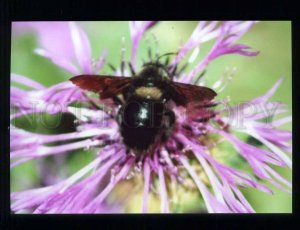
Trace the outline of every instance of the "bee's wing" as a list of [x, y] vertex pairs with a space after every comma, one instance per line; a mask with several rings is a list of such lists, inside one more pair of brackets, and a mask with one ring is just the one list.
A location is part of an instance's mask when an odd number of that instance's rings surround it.
[[80, 88], [86, 90], [95, 92], [100, 94], [101, 99], [111, 98], [121, 93], [125, 90], [131, 85], [132, 79], [133, 78], [127, 77], [106, 76], [100, 75], [80, 75], [72, 78], [69, 80]]
[[217, 94], [211, 89], [206, 87], [194, 85], [187, 84], [176, 82], [172, 82], [171, 85], [171, 97], [175, 102], [177, 105], [181, 105], [186, 106], [187, 104], [194, 103], [199, 103], [204, 104], [211, 101]]

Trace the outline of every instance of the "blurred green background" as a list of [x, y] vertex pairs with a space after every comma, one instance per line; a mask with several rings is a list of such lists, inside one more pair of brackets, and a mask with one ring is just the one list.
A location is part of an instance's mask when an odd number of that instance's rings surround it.
[[[261, 51], [257, 57], [245, 57], [237, 55], [225, 55], [213, 61], [208, 67], [205, 77], [210, 87], [223, 74], [226, 68], [236, 67], [237, 71], [228, 87], [218, 95], [218, 100], [229, 95], [233, 103], [242, 102], [263, 94], [283, 75], [284, 81], [273, 97], [273, 101], [281, 101], [288, 104], [290, 111], [292, 107], [291, 84], [291, 21], [263, 21], [253, 25], [255, 26], [237, 42], [246, 44], [252, 47], [254, 51]], [[11, 72], [26, 76], [48, 86], [67, 80], [71, 77], [69, 73], [59, 68], [48, 60], [35, 54], [33, 50], [38, 47], [37, 38], [33, 33], [24, 33], [19, 36], [12, 37], [11, 56]], [[122, 45], [122, 37], [125, 37], [126, 57], [128, 61], [131, 54], [128, 22], [78, 22], [88, 35], [92, 46], [93, 57], [97, 58], [104, 49], [108, 50], [107, 61], [118, 67], [120, 60], [120, 52]], [[152, 32], [159, 41], [159, 53], [175, 52], [181, 43], [187, 40], [198, 22], [169, 22], [165, 21], [158, 24], [149, 30], [146, 36], [154, 48]], [[274, 196], [252, 189], [243, 192], [257, 212], [284, 213], [292, 212], [292, 196], [271, 186], [274, 190]], [[11, 173], [11, 191], [19, 191], [39, 186], [39, 172], [36, 162], [32, 161], [14, 168]], [[62, 176], [72, 174], [89, 162], [94, 158], [94, 152], [78, 151], [69, 155], [67, 169], [63, 166], [57, 168], [57, 173]], [[37, 124], [30, 126], [21, 118], [16, 125], [35, 132], [43, 132], [50, 133], [55, 131], [41, 129]], [[139, 64], [141, 59], [147, 57], [147, 45], [146, 40], [142, 39], [138, 51], [137, 59]], [[205, 56], [213, 44], [214, 41], [202, 44], [198, 60]], [[290, 170], [280, 170], [290, 181], [292, 176]], [[195, 208], [194, 200], [187, 202], [187, 210]], [[106, 66], [101, 73], [109, 73], [110, 69]], [[291, 124], [283, 126], [284, 129], [291, 130]], [[69, 131], [67, 127], [61, 127], [60, 132]], [[47, 119], [54, 119], [50, 115]]]

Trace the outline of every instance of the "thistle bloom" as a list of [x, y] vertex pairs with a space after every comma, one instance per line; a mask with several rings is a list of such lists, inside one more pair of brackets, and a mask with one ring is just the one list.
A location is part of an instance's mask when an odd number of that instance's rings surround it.
[[[161, 143], [150, 153], [138, 158], [133, 151], [127, 152], [119, 132], [118, 124], [115, 118], [119, 108], [110, 104], [105, 104], [107, 109], [99, 110], [94, 105], [101, 105], [102, 101], [94, 98], [68, 81], [57, 84], [48, 88], [27, 77], [12, 73], [11, 81], [31, 88], [27, 91], [16, 87], [11, 87], [11, 105], [14, 109], [11, 115], [11, 121], [19, 117], [35, 113], [46, 112], [50, 114], [69, 113], [76, 117], [76, 131], [62, 134], [42, 134], [30, 132], [15, 126], [11, 122], [11, 167], [16, 167], [25, 162], [49, 156], [68, 154], [72, 151], [85, 148], [94, 149], [96, 153], [95, 158], [87, 165], [69, 177], [60, 179], [44, 187], [11, 193], [12, 204], [11, 208], [13, 212], [52, 213], [89, 213], [124, 212], [124, 206], [128, 200], [126, 196], [117, 197], [112, 203], [108, 196], [124, 181], [131, 181], [142, 184], [143, 195], [140, 206], [141, 212], [148, 212], [150, 195], [154, 193], [160, 197], [160, 209], [162, 213], [172, 212], [173, 202], [175, 198], [176, 186], [186, 187], [191, 180], [199, 191], [208, 213], [251, 213], [255, 212], [242, 193], [241, 188], [252, 187], [271, 194], [271, 189], [256, 178], [268, 181], [284, 191], [291, 192], [291, 183], [274, 170], [271, 165], [292, 168], [291, 156], [291, 132], [278, 129], [281, 125], [291, 121], [291, 116], [287, 115], [270, 123], [264, 121], [271, 116], [264, 108], [271, 108], [273, 115], [289, 112], [283, 103], [269, 101], [281, 83], [281, 78], [266, 94], [234, 107], [228, 107], [219, 99], [210, 103], [216, 108], [197, 111], [190, 111], [188, 107], [174, 106], [173, 110], [176, 116], [175, 128], [166, 143]], [[73, 22], [67, 23], [16, 23], [13, 29], [30, 28], [37, 32], [40, 46], [35, 52], [67, 71], [73, 76], [81, 74], [100, 74], [106, 59], [106, 51], [94, 61], [89, 40], [83, 29]], [[184, 58], [192, 52], [188, 64], [198, 55], [200, 44], [214, 40], [214, 44], [206, 56], [188, 73], [183, 68], [177, 72], [174, 81], [192, 84], [205, 84], [204, 77], [198, 78], [214, 59], [227, 54], [236, 54], [244, 56], [255, 56], [259, 53], [252, 51], [250, 46], [236, 43], [256, 22], [231, 22], [199, 22], [189, 39], [179, 49], [176, 56], [168, 65], [168, 69], [173, 69], [185, 62]], [[130, 62], [133, 70], [140, 71], [136, 57], [140, 40], [156, 22], [129, 22], [132, 49]], [[230, 144], [250, 167], [252, 172], [246, 172], [226, 164], [216, 156], [215, 152], [221, 152], [224, 141]], [[230, 74], [215, 83], [213, 87], [217, 92], [222, 91], [231, 78]], [[241, 132], [259, 141], [262, 145], [258, 146], [247, 143], [239, 138], [237, 132]], [[123, 64], [112, 75], [119, 75], [130, 70]], [[243, 123], [239, 124], [239, 114], [245, 114], [254, 107], [251, 116], [243, 116]], [[58, 40], [49, 38], [49, 34], [62, 38]]]

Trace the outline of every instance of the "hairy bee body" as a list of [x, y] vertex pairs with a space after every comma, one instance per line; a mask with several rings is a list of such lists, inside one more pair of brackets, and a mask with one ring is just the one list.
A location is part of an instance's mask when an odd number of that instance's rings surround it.
[[71, 81], [82, 89], [88, 90], [98, 93], [101, 100], [111, 98], [115, 103], [121, 106], [118, 112], [117, 119], [123, 142], [127, 148], [133, 150], [138, 155], [150, 151], [160, 143], [165, 142], [171, 136], [173, 127], [176, 121], [176, 117], [169, 102], [172, 101], [178, 106], [191, 107], [189, 102], [196, 102], [195, 110], [209, 102], [217, 95], [214, 91], [206, 87], [181, 83], [173, 81], [173, 77], [169, 72], [167, 66], [156, 62], [145, 64], [143, 70], [138, 74], [131, 77], [104, 76], [94, 75], [81, 75], [71, 78]]

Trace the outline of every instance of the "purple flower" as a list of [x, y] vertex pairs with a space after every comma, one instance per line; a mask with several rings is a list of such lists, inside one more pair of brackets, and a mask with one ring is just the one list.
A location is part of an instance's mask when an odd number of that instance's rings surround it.
[[[128, 198], [134, 191], [123, 194], [112, 201], [110, 194], [127, 181], [142, 184], [142, 196], [140, 206], [142, 212], [149, 212], [149, 200], [154, 193], [160, 197], [160, 210], [164, 213], [173, 212], [171, 203], [174, 199], [174, 185], [185, 187], [191, 179], [198, 190], [209, 213], [251, 213], [255, 212], [242, 193], [241, 188], [252, 187], [271, 194], [272, 189], [255, 178], [266, 180], [284, 191], [291, 192], [291, 184], [270, 166], [292, 168], [292, 162], [289, 155], [292, 151], [291, 142], [292, 136], [291, 132], [278, 129], [281, 125], [293, 119], [288, 115], [271, 122], [264, 121], [271, 116], [265, 109], [270, 107], [273, 115], [283, 114], [288, 111], [282, 103], [268, 101], [282, 82], [282, 78], [264, 95], [233, 107], [220, 108], [223, 102], [219, 98], [200, 110], [194, 110], [190, 107], [172, 106], [176, 119], [175, 128], [165, 144], [159, 143], [152, 152], [138, 158], [133, 150], [127, 151], [120, 134], [116, 117], [119, 108], [111, 104], [109, 100], [99, 100], [67, 81], [52, 86], [48, 88], [24, 76], [12, 73], [11, 81], [30, 87], [30, 91], [11, 86], [11, 167], [16, 167], [24, 162], [49, 156], [56, 156], [80, 149], [94, 149], [96, 153], [94, 160], [71, 176], [43, 187], [11, 193], [11, 208], [13, 212], [52, 213], [85, 213], [126, 212], [125, 207], [130, 200]], [[91, 54], [91, 46], [87, 35], [76, 23], [72, 22], [36, 23], [13, 23], [13, 31], [18, 34], [29, 27], [36, 33], [40, 47], [34, 51], [75, 76], [81, 74], [99, 74], [106, 60], [106, 51], [94, 60]], [[203, 43], [215, 39], [214, 45], [205, 57], [189, 72], [181, 71], [177, 72], [175, 81], [192, 84], [205, 84], [203, 76], [198, 83], [197, 77], [214, 59], [227, 54], [236, 54], [246, 56], [256, 56], [258, 52], [252, 51], [249, 46], [235, 42], [248, 31], [256, 22], [199, 22], [188, 41], [180, 47], [175, 57], [167, 67], [171, 72], [192, 52], [189, 64], [198, 54]], [[14, 119], [22, 116], [46, 112], [50, 114], [71, 113], [76, 117], [76, 131], [62, 134], [42, 134], [30, 132], [14, 126]], [[136, 71], [140, 68], [136, 59], [139, 43], [145, 34], [157, 22], [129, 22], [131, 40], [131, 66]], [[232, 167], [214, 155], [216, 151], [222, 152], [222, 142], [230, 143], [251, 168], [251, 173]], [[252, 145], [240, 139], [236, 132], [244, 133], [260, 142], [261, 146]], [[224, 78], [216, 82], [212, 88], [221, 91], [228, 84]], [[95, 104], [104, 106], [102, 110], [95, 108]], [[253, 109], [251, 116], [245, 111]], [[117, 69], [116, 73], [121, 74], [123, 70]], [[232, 77], [230, 72], [227, 80]], [[130, 72], [128, 67], [125, 72]]]

